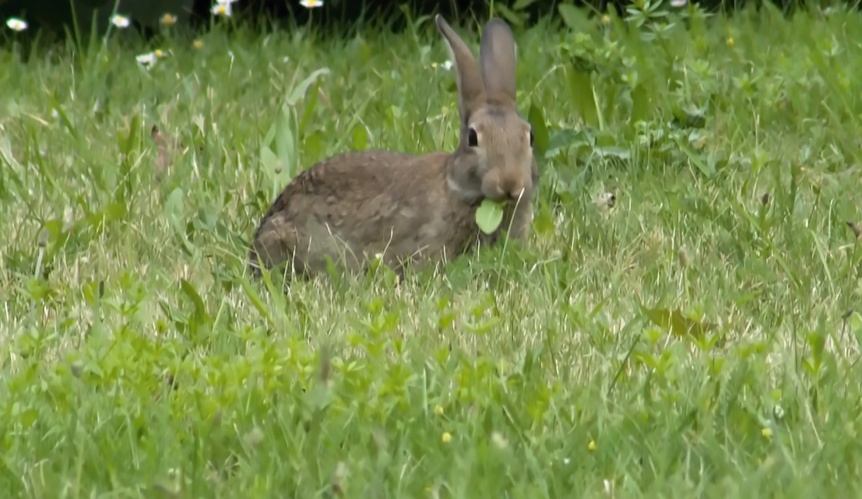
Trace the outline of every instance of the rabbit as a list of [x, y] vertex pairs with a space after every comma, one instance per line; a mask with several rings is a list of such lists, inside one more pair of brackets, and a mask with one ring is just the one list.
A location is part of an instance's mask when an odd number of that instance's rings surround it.
[[[419, 156], [389, 151], [348, 152], [325, 159], [296, 175], [261, 219], [249, 251], [249, 267], [254, 277], [260, 277], [260, 263], [268, 269], [289, 261], [295, 274], [306, 277], [326, 271], [328, 259], [348, 270], [361, 270], [377, 255], [403, 279], [403, 265], [445, 261], [468, 251], [476, 243], [494, 244], [504, 228], [513, 239], [526, 240], [533, 216], [531, 203], [538, 180], [538, 168], [533, 152], [532, 126], [520, 116], [516, 103], [516, 46], [510, 26], [501, 19], [491, 19], [483, 28], [478, 65], [469, 48], [439, 14], [434, 23], [448, 45], [457, 78], [460, 140], [455, 152], [434, 152]], [[480, 232], [475, 221], [475, 212], [483, 199], [507, 201], [501, 226], [490, 236]]]

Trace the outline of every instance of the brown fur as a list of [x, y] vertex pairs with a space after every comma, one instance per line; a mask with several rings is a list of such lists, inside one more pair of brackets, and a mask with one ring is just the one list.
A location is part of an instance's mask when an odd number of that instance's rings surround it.
[[253, 251], [262, 257], [262, 263], [267, 267], [293, 258], [295, 273], [316, 273], [325, 270], [326, 256], [352, 270], [360, 269], [367, 258], [381, 253], [384, 263], [398, 269], [405, 260], [418, 261], [428, 258], [451, 257], [465, 250], [475, 232], [474, 207], [469, 206], [446, 187], [447, 153], [438, 153], [428, 156], [412, 156], [388, 151], [369, 151], [335, 156], [300, 173], [284, 190], [264, 217], [256, 233]]
[[[491, 243], [497, 241], [500, 230], [489, 236], [482, 235], [475, 223], [475, 212], [482, 199], [509, 200], [501, 230], [511, 226], [511, 236], [526, 239], [532, 217], [531, 199], [539, 176], [530, 141], [530, 125], [519, 116], [515, 103], [515, 63], [514, 42], [509, 27], [502, 20], [491, 20], [485, 25], [480, 52], [481, 67], [473, 58], [472, 53], [440, 16], [436, 17], [437, 28], [448, 42], [455, 64], [459, 92], [460, 144], [454, 153], [438, 152], [420, 156], [384, 151], [353, 152], [331, 157], [298, 174], [281, 193], [259, 223], [249, 255], [249, 263], [255, 275], [259, 275], [258, 259], [267, 269], [289, 261], [295, 273], [314, 274], [324, 271], [328, 257], [345, 269], [362, 270], [369, 258], [381, 255], [383, 262], [400, 272], [404, 262], [424, 263], [450, 259], [468, 250], [479, 239]], [[476, 146], [469, 146], [470, 132], [475, 133]]]

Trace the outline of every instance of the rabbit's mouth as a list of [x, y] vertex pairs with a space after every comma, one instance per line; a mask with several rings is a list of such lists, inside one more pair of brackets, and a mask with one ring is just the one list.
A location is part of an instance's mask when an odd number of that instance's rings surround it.
[[516, 203], [523, 200], [525, 198], [529, 197], [527, 188], [522, 188], [518, 189], [505, 189], [497, 188], [486, 190], [491, 192], [483, 192], [483, 198], [489, 199], [491, 201], [499, 203]]

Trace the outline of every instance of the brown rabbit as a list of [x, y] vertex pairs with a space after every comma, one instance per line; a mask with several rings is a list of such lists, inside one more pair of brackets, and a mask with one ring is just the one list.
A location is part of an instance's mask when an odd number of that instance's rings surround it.
[[[307, 275], [325, 271], [327, 258], [350, 270], [360, 270], [375, 254], [402, 276], [402, 265], [407, 262], [445, 261], [466, 251], [480, 239], [492, 244], [503, 228], [519, 240], [527, 237], [532, 219], [532, 196], [538, 180], [538, 171], [532, 148], [533, 137], [531, 125], [520, 117], [516, 104], [516, 62], [515, 43], [509, 26], [501, 19], [492, 19], [484, 26], [478, 66], [470, 50], [439, 14], [434, 22], [446, 40], [455, 64], [459, 97], [460, 144], [454, 153], [438, 152], [417, 156], [387, 151], [350, 152], [326, 159], [299, 173], [283, 190], [259, 223], [249, 255], [249, 264], [255, 277], [260, 275], [259, 262], [269, 269], [290, 259], [294, 272]], [[490, 236], [481, 236], [475, 221], [475, 211], [484, 198], [508, 201], [502, 226]]]

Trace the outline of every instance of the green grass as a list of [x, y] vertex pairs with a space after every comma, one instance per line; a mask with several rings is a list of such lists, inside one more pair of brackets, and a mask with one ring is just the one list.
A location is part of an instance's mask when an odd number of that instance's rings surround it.
[[[202, 48], [180, 34], [150, 48], [125, 31], [83, 47], [45, 47], [25, 61], [17, 44], [0, 53], [0, 367], [0, 491], [3, 497], [821, 497], [859, 494], [862, 465], [862, 391], [859, 347], [862, 251], [848, 223], [862, 220], [861, 14], [837, 10], [784, 17], [768, 6], [706, 19], [688, 8], [672, 13], [668, 28], [647, 22], [565, 12], [569, 28], [541, 25], [518, 29], [520, 104], [537, 126], [541, 178], [534, 232], [527, 247], [499, 246], [410, 277], [398, 288], [390, 272], [295, 283], [285, 295], [247, 277], [244, 262], [248, 242], [261, 215], [295, 169], [350, 148], [385, 148], [422, 152], [455, 147], [457, 115], [453, 73], [442, 68], [447, 49], [428, 21], [407, 34], [322, 41], [304, 32], [217, 29], [201, 38]], [[148, 71], [136, 65], [135, 55], [157, 48], [171, 52]], [[153, 124], [186, 147], [159, 149], [149, 134]], [[329, 69], [301, 92], [298, 84], [323, 67]], [[475, 49], [478, 29], [456, 28]], [[615, 194], [612, 208], [595, 201]]]

